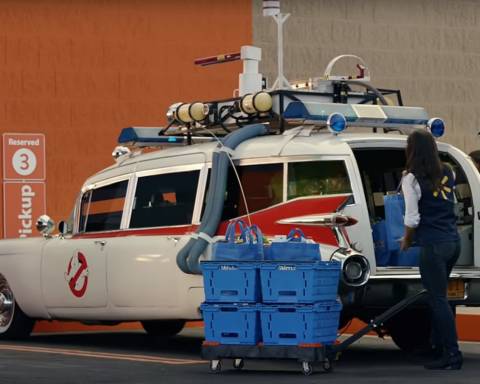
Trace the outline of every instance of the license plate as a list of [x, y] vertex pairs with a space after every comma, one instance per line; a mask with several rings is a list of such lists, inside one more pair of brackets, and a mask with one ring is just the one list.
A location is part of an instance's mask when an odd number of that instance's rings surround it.
[[456, 280], [450, 280], [448, 284], [447, 293], [447, 295], [448, 299], [453, 300], [461, 300], [465, 299], [465, 282], [462, 280], [454, 279]]

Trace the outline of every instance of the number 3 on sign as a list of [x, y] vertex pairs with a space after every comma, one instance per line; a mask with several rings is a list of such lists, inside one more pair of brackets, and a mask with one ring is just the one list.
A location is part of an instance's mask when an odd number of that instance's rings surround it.
[[13, 167], [18, 174], [22, 176], [27, 176], [31, 174], [35, 171], [37, 164], [37, 160], [35, 154], [30, 150], [26, 148], [22, 148], [17, 150], [14, 154], [12, 158], [12, 163]]

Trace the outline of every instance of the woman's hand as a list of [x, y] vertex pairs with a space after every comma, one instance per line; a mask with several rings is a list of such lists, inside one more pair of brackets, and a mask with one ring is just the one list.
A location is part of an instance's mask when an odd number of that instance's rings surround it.
[[400, 251], [405, 251], [409, 249], [407, 248], [410, 248], [412, 242], [411, 240], [404, 237], [400, 239]]
[[410, 228], [412, 227], [405, 226], [405, 232], [404, 236], [400, 241], [400, 251], [406, 251], [411, 245], [412, 244], [415, 230], [415, 228]]

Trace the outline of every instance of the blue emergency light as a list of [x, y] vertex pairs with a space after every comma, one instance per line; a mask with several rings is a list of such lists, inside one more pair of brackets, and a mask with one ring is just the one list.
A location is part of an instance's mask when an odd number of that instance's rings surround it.
[[346, 119], [344, 115], [340, 113], [334, 113], [330, 114], [327, 120], [327, 126], [329, 129], [333, 134], [337, 134], [345, 130], [347, 123]]
[[[291, 101], [287, 106], [283, 114], [285, 120], [312, 124], [323, 123], [332, 128], [328, 123], [332, 114], [339, 115], [343, 115], [348, 125], [370, 127], [396, 127], [425, 128], [430, 118], [424, 108], [414, 107], [355, 104], [324, 103], [312, 102]], [[340, 121], [341, 117], [336, 117], [334, 121]]]
[[431, 118], [427, 123], [427, 128], [431, 133], [434, 137], [438, 138], [444, 135], [445, 129], [445, 123], [442, 119], [438, 118]]

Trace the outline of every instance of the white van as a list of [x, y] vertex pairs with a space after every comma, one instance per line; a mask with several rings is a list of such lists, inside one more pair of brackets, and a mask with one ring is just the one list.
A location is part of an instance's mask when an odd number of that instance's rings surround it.
[[[347, 80], [323, 81], [317, 88], [264, 92], [215, 102], [174, 105], [170, 111], [171, 124], [163, 129], [129, 128], [119, 138], [123, 146], [115, 152], [116, 163], [89, 178], [83, 185], [68, 224], [62, 222], [60, 235], [49, 235], [52, 224], [45, 216], [38, 223], [44, 237], [0, 241], [0, 338], [10, 338], [29, 335], [35, 319], [79, 320], [89, 324], [141, 321], [148, 333], [167, 336], [179, 333], [187, 320], [200, 319], [199, 305], [203, 300], [202, 277], [181, 264], [177, 257], [188, 242], [221, 238], [229, 220], [241, 217], [259, 225], [267, 237], [285, 234], [293, 227], [300, 227], [306, 235], [321, 244], [321, 259], [339, 258], [344, 264], [340, 295], [343, 305], [342, 326], [354, 317], [367, 320], [422, 288], [418, 268], [383, 260], [380, 267], [372, 229], [385, 218], [383, 196], [396, 190], [405, 162], [406, 133], [413, 129], [425, 129], [432, 122], [422, 108], [380, 105], [386, 94], [400, 94], [396, 91], [380, 90]], [[459, 231], [462, 239], [462, 254], [452, 274], [451, 292], [457, 305], [480, 306], [480, 176], [469, 157], [453, 146], [438, 142], [441, 158], [454, 168], [457, 178], [456, 193]], [[425, 344], [429, 336], [430, 316], [424, 304], [403, 312], [386, 323], [379, 333], [389, 333], [401, 348], [409, 349]], [[210, 211], [207, 194], [212, 177], [218, 178], [212, 164], [216, 155], [231, 159], [223, 189], [215, 204], [222, 206], [214, 233], [202, 233], [202, 220]], [[267, 133], [242, 142], [229, 150], [213, 138], [248, 129], [251, 125], [262, 124]], [[142, 153], [137, 148], [158, 145], [157, 150]], [[202, 253], [202, 260], [211, 257], [209, 245]], [[341, 132], [342, 124], [342, 115], [348, 128]]]

